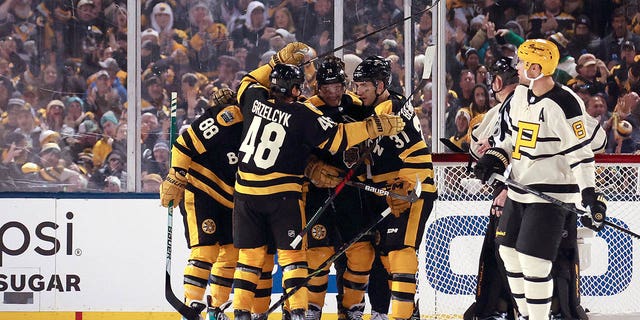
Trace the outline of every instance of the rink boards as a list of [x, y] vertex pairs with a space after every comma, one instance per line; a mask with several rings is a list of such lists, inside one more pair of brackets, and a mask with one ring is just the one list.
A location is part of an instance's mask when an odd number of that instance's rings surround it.
[[[158, 205], [159, 200], [131, 194], [128, 198], [62, 198], [1, 198], [0, 203], [5, 210], [0, 219], [0, 319], [36, 319], [42, 316], [48, 319], [155, 319], [176, 318], [164, 297], [164, 285], [167, 239], [167, 210]], [[429, 221], [420, 254], [420, 309], [426, 318], [461, 314], [472, 303], [479, 254], [489, 204], [485, 202], [451, 202], [439, 201]], [[595, 312], [610, 314], [640, 312], [636, 298], [640, 293], [638, 241], [613, 230], [607, 230], [594, 238], [586, 240], [591, 252], [589, 267], [583, 271], [583, 305]], [[172, 276], [173, 289], [178, 297], [182, 296], [182, 270], [188, 254], [180, 212], [175, 210], [173, 225]], [[335, 284], [331, 282], [324, 314], [335, 313]], [[274, 270], [274, 301], [281, 292], [279, 270]], [[618, 202], [608, 207], [637, 207], [637, 202]], [[617, 219], [633, 230], [640, 230], [640, 225]], [[609, 216], [616, 219], [613, 211]]]

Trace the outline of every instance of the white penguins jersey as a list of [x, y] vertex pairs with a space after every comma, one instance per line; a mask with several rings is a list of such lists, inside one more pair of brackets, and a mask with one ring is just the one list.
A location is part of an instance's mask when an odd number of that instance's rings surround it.
[[480, 148], [479, 141], [484, 139], [488, 139], [491, 147], [501, 144], [507, 131], [508, 114], [510, 106], [510, 101], [513, 96], [513, 93], [506, 98], [504, 102], [496, 105], [485, 113], [482, 122], [473, 128], [471, 132], [470, 147], [469, 151], [471, 156], [476, 160], [482, 157], [477, 150]]
[[[588, 187], [595, 187], [595, 168], [594, 155], [591, 145], [594, 135], [599, 137], [598, 130], [589, 133], [589, 124], [583, 101], [568, 87], [556, 84], [550, 91], [538, 98], [524, 85], [517, 86], [510, 102], [509, 118], [505, 138], [498, 146], [510, 153], [512, 166], [510, 177], [514, 180], [568, 203], [577, 203], [581, 201], [580, 191]], [[509, 188], [508, 195], [512, 200], [523, 203], [546, 202], [538, 197], [517, 189]]]

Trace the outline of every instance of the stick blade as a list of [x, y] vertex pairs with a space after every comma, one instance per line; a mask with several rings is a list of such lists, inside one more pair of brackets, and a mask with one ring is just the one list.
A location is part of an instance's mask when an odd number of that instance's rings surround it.
[[435, 45], [431, 45], [426, 48], [424, 58], [424, 65], [423, 70], [422, 79], [427, 79], [431, 78], [433, 64], [435, 56], [436, 51], [436, 47]]

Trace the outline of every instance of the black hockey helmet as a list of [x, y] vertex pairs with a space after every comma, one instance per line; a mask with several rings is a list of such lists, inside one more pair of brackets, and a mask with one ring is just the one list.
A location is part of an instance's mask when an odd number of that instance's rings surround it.
[[277, 93], [283, 94], [288, 96], [292, 96], [292, 89], [296, 87], [300, 89], [305, 80], [304, 74], [299, 67], [294, 65], [288, 64], [276, 64], [273, 69], [270, 75], [270, 88], [272, 92]]
[[325, 58], [318, 68], [316, 74], [316, 80], [318, 85], [330, 84], [337, 83], [346, 84], [346, 75], [344, 71], [345, 64], [337, 57], [330, 56]]
[[391, 83], [391, 68], [390, 61], [383, 58], [379, 56], [370, 56], [365, 59], [355, 68], [353, 76], [353, 80], [357, 82], [371, 81], [372, 82], [381, 81], [384, 83], [384, 87], [387, 88]]
[[500, 76], [503, 82], [503, 86], [504, 86], [519, 82], [518, 72], [516, 66], [517, 60], [509, 56], [505, 56], [500, 58], [492, 65], [489, 73], [491, 77], [489, 85], [491, 85], [492, 81], [496, 76]]

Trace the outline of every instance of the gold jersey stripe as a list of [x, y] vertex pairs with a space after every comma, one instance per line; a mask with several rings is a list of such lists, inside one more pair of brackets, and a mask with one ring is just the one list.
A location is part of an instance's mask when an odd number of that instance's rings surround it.
[[191, 169], [196, 171], [207, 178], [213, 182], [231, 196], [233, 194], [234, 190], [233, 186], [229, 185], [223, 180], [216, 175], [216, 174], [199, 163], [193, 162], [191, 165]]
[[236, 182], [235, 190], [239, 193], [251, 195], [270, 195], [279, 193], [284, 192], [295, 192], [300, 193], [302, 192], [302, 188], [301, 184], [297, 183], [286, 183], [277, 185], [262, 187], [252, 187], [240, 185], [239, 182]]
[[263, 181], [283, 178], [287, 178], [291, 177], [301, 179], [303, 178], [303, 175], [295, 175], [276, 172], [263, 175], [254, 174], [250, 173], [243, 172], [239, 170], [238, 173], [239, 178], [243, 180], [254, 181]]

